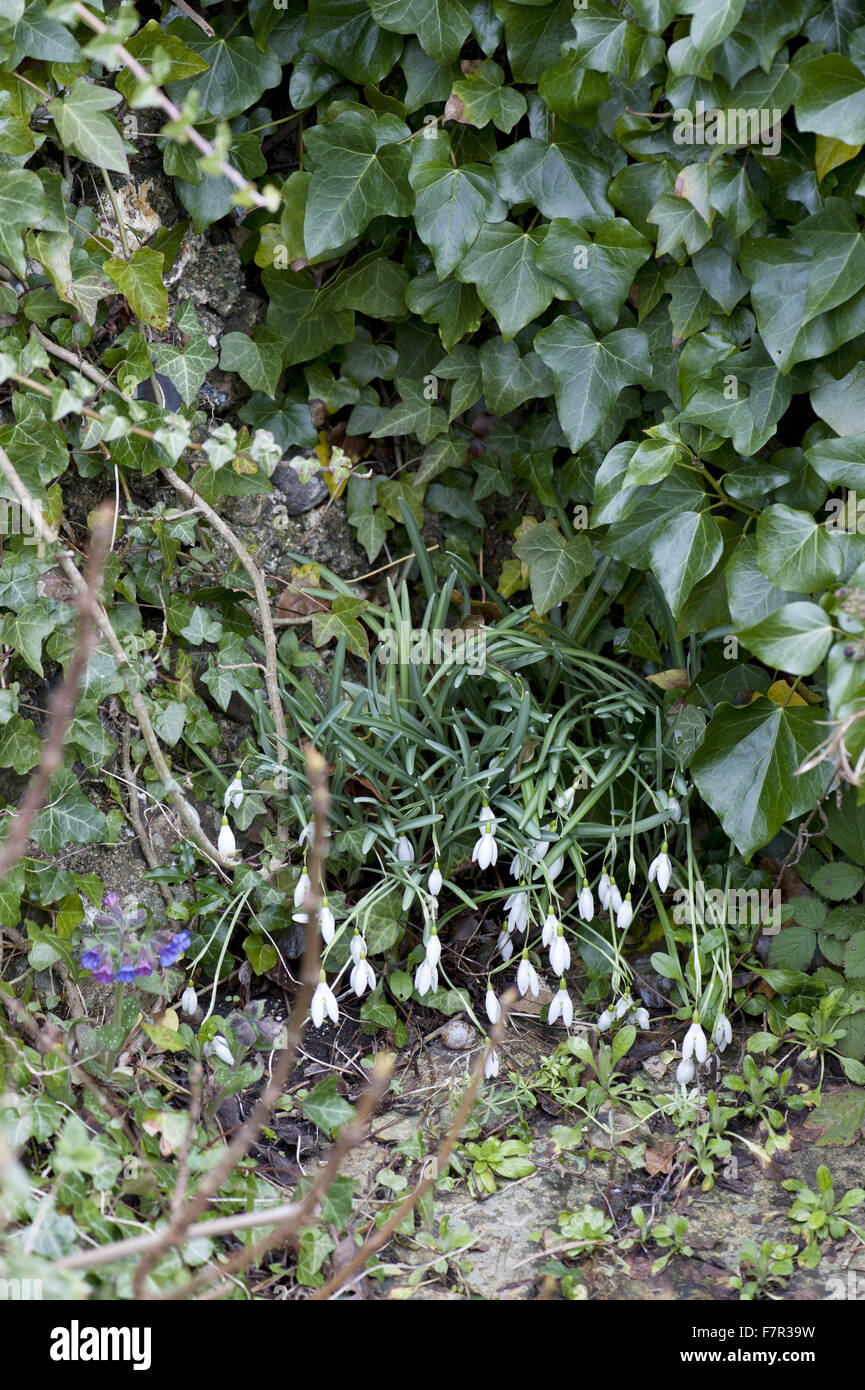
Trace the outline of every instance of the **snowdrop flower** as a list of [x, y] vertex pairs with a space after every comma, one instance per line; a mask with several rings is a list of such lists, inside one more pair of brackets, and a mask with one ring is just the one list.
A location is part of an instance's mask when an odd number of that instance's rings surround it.
[[181, 1009], [184, 1014], [190, 1017], [194, 1016], [197, 1011], [198, 1005], [197, 993], [192, 985], [188, 985], [181, 998]]
[[236, 772], [233, 779], [226, 789], [224, 796], [224, 807], [226, 812], [230, 804], [235, 810], [240, 808], [244, 795], [244, 790], [242, 781], [239, 772]]
[[497, 942], [497, 948], [502, 956], [503, 960], [507, 962], [513, 954], [513, 945], [508, 931], [503, 929], [500, 933]]
[[542, 933], [542, 943], [545, 948], [550, 947], [554, 940], [559, 927], [559, 922], [557, 917], [553, 913], [549, 913], [544, 922]]
[[359, 956], [350, 974], [350, 984], [356, 995], [360, 998], [366, 989], [375, 990], [375, 975], [369, 962], [366, 957], [366, 949], [364, 944], [361, 940], [361, 949]]
[[618, 914], [623, 904], [622, 897], [614, 879], [610, 878], [608, 898], [608, 904], [614, 913]]
[[519, 881], [525, 878], [528, 867], [528, 857], [525, 852], [518, 850], [514, 855], [510, 864], [509, 871], [512, 878]]
[[487, 1016], [491, 1024], [497, 1023], [501, 1015], [501, 1007], [497, 997], [490, 983], [488, 984], [485, 1000], [485, 1008]]
[[508, 914], [508, 920], [507, 931], [517, 930], [521, 932], [528, 927], [528, 898], [525, 891], [521, 890], [510, 895], [505, 902], [504, 909]]
[[429, 991], [435, 992], [438, 987], [438, 972], [436, 966], [431, 964], [426, 957], [417, 968], [414, 981], [415, 989], [420, 996], [425, 996]]
[[665, 839], [659, 854], [653, 860], [649, 868], [649, 882], [657, 881], [659, 890], [663, 893], [667, 891], [671, 877], [671, 864], [668, 854], [668, 845]]
[[425, 958], [431, 967], [436, 968], [439, 963], [441, 955], [441, 942], [434, 927], [426, 944], [426, 954]]
[[560, 1016], [564, 1026], [569, 1029], [573, 1021], [573, 1004], [566, 988], [565, 980], [561, 979], [558, 991], [554, 996], [548, 1010], [548, 1023], [553, 1025]]
[[638, 1007], [634, 1013], [634, 1020], [638, 1028], [642, 1030], [649, 1030], [651, 1027], [651, 1021], [647, 1009], [643, 1007]]
[[633, 1001], [629, 992], [621, 997], [615, 1006], [614, 1013], [615, 1022], [621, 1021], [633, 1007]]
[[428, 891], [434, 897], [438, 897], [442, 887], [443, 878], [437, 861], [433, 867], [428, 879]]
[[723, 1052], [732, 1039], [732, 1030], [731, 1025], [725, 1014], [720, 1013], [712, 1035], [714, 1041], [719, 1051]]
[[530, 989], [534, 998], [538, 997], [540, 985], [537, 973], [528, 958], [527, 952], [524, 950], [517, 972], [517, 985], [521, 996], [525, 996]]
[[682, 1048], [682, 1056], [683, 1060], [695, 1059], [697, 1063], [704, 1063], [707, 1057], [708, 1049], [707, 1039], [703, 1030], [695, 1016], [683, 1039]]
[[[302, 828], [298, 837], [298, 846], [303, 846], [311, 837], [313, 830], [313, 821], [309, 820]], [[325, 825], [324, 834], [326, 838], [330, 838], [331, 833], [329, 826]]]
[[400, 862], [407, 863], [413, 862], [415, 857], [413, 848], [409, 839], [405, 835], [401, 835], [397, 838], [396, 845], [397, 855]]
[[485, 1078], [489, 1079], [495, 1077], [499, 1074], [499, 1058], [497, 1053], [494, 1049], [490, 1049], [487, 1055], [484, 1066], [484, 1072]]
[[626, 930], [631, 924], [633, 920], [633, 911], [630, 892], [629, 891], [617, 910], [616, 921], [617, 928], [621, 930]]
[[217, 1034], [211, 1041], [209, 1045], [210, 1051], [217, 1057], [228, 1065], [234, 1065], [234, 1057], [224, 1037]]
[[353, 962], [356, 966], [362, 958], [366, 955], [366, 942], [357, 929], [355, 929], [350, 946], [350, 954]]
[[300, 908], [304, 902], [311, 887], [311, 881], [308, 874], [305, 870], [300, 876], [294, 890], [293, 901], [295, 908]]
[[562, 976], [570, 965], [570, 949], [563, 932], [563, 928], [559, 924], [557, 933], [550, 947], [549, 955], [551, 968], [556, 975]]
[[693, 1061], [683, 1058], [678, 1067], [676, 1073], [676, 1081], [684, 1088], [694, 1079], [695, 1073], [695, 1067]]
[[587, 880], [583, 878], [583, 885], [578, 902], [578, 909], [580, 918], [584, 921], [591, 922], [594, 917], [594, 902], [592, 893]]
[[670, 817], [675, 823], [679, 823], [681, 819], [681, 809], [679, 801], [674, 797], [669, 797], [667, 805], [667, 811]]
[[603, 910], [606, 911], [610, 896], [611, 886], [611, 881], [605, 869], [598, 884], [598, 896]]
[[568, 788], [558, 794], [555, 800], [555, 806], [557, 810], [566, 814], [570, 812], [575, 798], [576, 788], [576, 783], [572, 783]]
[[613, 1008], [606, 1008], [599, 1017], [596, 1026], [600, 1032], [604, 1032], [608, 1031], [612, 1023], [615, 1019], [615, 1012]]
[[479, 867], [484, 870], [497, 863], [498, 849], [495, 838], [497, 823], [486, 803], [481, 812], [478, 825], [480, 834], [472, 853], [472, 861], [477, 862]]
[[311, 1015], [313, 1023], [317, 1028], [321, 1027], [326, 1013], [335, 1025], [338, 1021], [339, 1013], [337, 1000], [327, 983], [324, 970], [321, 970], [319, 983], [315, 989], [311, 1003]]
[[236, 852], [236, 843], [234, 834], [228, 822], [227, 816], [223, 815], [217, 842], [217, 849], [221, 856], [232, 857]]
[[328, 901], [327, 896], [323, 897], [319, 915], [319, 923], [322, 936], [326, 944], [330, 944], [334, 938], [335, 930], [335, 920], [334, 915], [328, 905]]

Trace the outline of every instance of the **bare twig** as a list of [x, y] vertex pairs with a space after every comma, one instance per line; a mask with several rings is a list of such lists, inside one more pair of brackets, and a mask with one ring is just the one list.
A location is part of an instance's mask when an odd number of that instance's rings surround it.
[[397, 1207], [385, 1223], [364, 1242], [347, 1263], [343, 1266], [323, 1285], [311, 1295], [312, 1300], [326, 1299], [339, 1290], [355, 1271], [359, 1268], [379, 1249], [386, 1244], [408, 1214], [437, 1180], [445, 1174], [450, 1155], [473, 1105], [489, 1053], [497, 1046], [505, 1028], [510, 1009], [516, 998], [516, 991], [511, 987], [501, 999], [501, 1015], [491, 1032], [489, 1044], [481, 1049], [459, 1106], [449, 1129], [420, 1183]]

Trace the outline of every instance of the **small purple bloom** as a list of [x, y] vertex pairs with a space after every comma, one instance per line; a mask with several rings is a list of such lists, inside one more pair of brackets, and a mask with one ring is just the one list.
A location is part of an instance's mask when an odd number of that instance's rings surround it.
[[110, 983], [114, 977], [114, 973], [110, 962], [103, 962], [98, 969], [93, 972], [93, 978], [102, 983]]
[[153, 964], [151, 959], [148, 954], [142, 951], [139, 956], [135, 969], [136, 976], [148, 976], [152, 974], [153, 970]]
[[100, 951], [91, 948], [83, 953], [80, 960], [81, 967], [87, 971], [94, 971], [99, 967], [101, 960], [101, 955]]
[[172, 940], [175, 947], [182, 952], [189, 948], [191, 941], [191, 935], [187, 929], [183, 929], [179, 933], [175, 934]]
[[114, 978], [118, 982], [128, 983], [135, 979], [136, 972], [135, 967], [128, 961], [124, 961], [116, 973]]
[[102, 902], [102, 907], [107, 910], [112, 910], [119, 906], [120, 900], [119, 894], [115, 892], [109, 892], [104, 895]]

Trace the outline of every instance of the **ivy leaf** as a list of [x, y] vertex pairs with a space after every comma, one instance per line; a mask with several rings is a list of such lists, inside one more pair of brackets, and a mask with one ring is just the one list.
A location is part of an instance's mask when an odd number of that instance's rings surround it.
[[380, 215], [403, 216], [412, 211], [414, 200], [408, 179], [411, 157], [406, 146], [392, 142], [393, 129], [390, 123], [366, 118], [358, 111], [345, 111], [328, 125], [314, 127], [306, 134], [305, 143], [316, 164], [309, 188], [304, 221], [304, 237], [308, 258], [313, 261], [361, 233], [373, 218]]
[[[125, 42], [125, 49], [146, 68], [157, 56], [171, 65], [163, 81], [180, 81], [207, 71], [208, 65], [205, 59], [186, 45], [178, 35], [170, 32], [151, 18], [143, 28]], [[131, 99], [139, 82], [129, 70], [122, 68], [115, 78], [116, 86], [128, 103]]]
[[480, 128], [492, 122], [499, 130], [509, 133], [526, 112], [527, 104], [523, 94], [510, 87], [504, 86], [504, 70], [490, 58], [478, 63], [477, 68], [454, 82], [452, 94], [445, 108], [445, 120], [452, 119]]
[[674, 616], [678, 616], [693, 587], [712, 570], [720, 559], [723, 551], [723, 538], [717, 522], [709, 512], [686, 512], [670, 517], [668, 524], [659, 530], [650, 545], [650, 555], [652, 566]]
[[804, 512], [776, 503], [761, 512], [757, 522], [757, 552], [759, 568], [765, 577], [780, 588], [787, 588], [806, 593], [818, 591], [833, 583], [842, 567], [842, 553], [836, 538]]
[[473, 334], [480, 326], [484, 312], [484, 308], [473, 285], [461, 283], [451, 275], [441, 282], [434, 272], [429, 272], [411, 281], [406, 292], [406, 302], [409, 308], [420, 316], [424, 322], [437, 324], [445, 351], [449, 353], [458, 341]]
[[556, 218], [550, 224], [546, 237], [536, 252], [536, 262], [539, 267], [564, 285], [601, 331], [606, 332], [614, 328], [638, 270], [652, 256], [652, 246], [626, 219], [615, 218], [600, 225], [594, 235], [586, 228], [567, 218]]
[[528, 400], [553, 394], [555, 384], [552, 372], [533, 350], [522, 357], [515, 342], [506, 342], [496, 335], [484, 343], [479, 354], [482, 375], [483, 393], [487, 406], [498, 416], [506, 415]]
[[745, 0], [684, 0], [680, 8], [693, 16], [689, 38], [696, 54], [700, 58], [719, 45], [734, 29], [741, 18], [745, 5]]
[[273, 398], [282, 372], [282, 341], [269, 328], [257, 326], [250, 335], [239, 332], [229, 332], [220, 338], [220, 369], [237, 373], [250, 389], [263, 392]]
[[[366, 0], [309, 0], [301, 47], [356, 84], [377, 84], [390, 72], [400, 55], [402, 41], [399, 36], [382, 29], [375, 23]], [[292, 105], [299, 105], [291, 94]], [[316, 101], [318, 94], [313, 94], [310, 101]]]
[[427, 444], [438, 435], [446, 432], [448, 423], [445, 411], [428, 398], [423, 387], [414, 380], [398, 378], [396, 384], [401, 397], [371, 433], [371, 437], [378, 438], [407, 433], [415, 434], [422, 444]]
[[552, 522], [543, 522], [532, 528], [515, 543], [513, 548], [516, 556], [528, 565], [533, 607], [542, 616], [572, 594], [581, 580], [591, 573], [593, 566], [591, 546], [587, 536], [581, 532], [567, 540]]
[[494, 0], [495, 13], [504, 21], [508, 60], [514, 80], [521, 83], [536, 83], [542, 78], [547, 68], [558, 59], [563, 44], [573, 36], [574, 9], [572, 0], [557, 0], [540, 8], [503, 0]]
[[48, 17], [43, 0], [37, 0], [27, 6], [12, 33], [13, 50], [7, 61], [10, 70], [16, 68], [25, 56], [46, 62], [77, 63], [81, 57], [81, 49], [69, 30], [55, 19]]
[[808, 131], [843, 142], [847, 145], [856, 145], [865, 142], [865, 73], [849, 58], [835, 52], [802, 64], [799, 70], [802, 87], [795, 103], [796, 122], [800, 131]]
[[356, 530], [358, 542], [364, 547], [370, 564], [376, 559], [386, 539], [388, 531], [393, 528], [394, 523], [380, 507], [364, 507], [353, 513], [349, 521]]
[[382, 28], [406, 35], [416, 35], [426, 53], [437, 63], [450, 62], [458, 57], [463, 43], [471, 31], [471, 17], [459, 0], [437, 0], [434, 5], [425, 0], [369, 0], [369, 7], [374, 19]]
[[354, 335], [354, 314], [349, 311], [321, 311], [308, 317], [316, 296], [315, 282], [309, 272], [297, 273], [283, 271], [265, 270], [261, 276], [269, 301], [266, 325], [283, 341], [283, 367], [310, 360], [329, 350], [336, 344], [350, 342]]
[[664, 193], [656, 202], [647, 216], [647, 223], [658, 227], [657, 256], [676, 251], [681, 245], [688, 256], [692, 256], [711, 239], [711, 228], [694, 206], [686, 198]]
[[173, 383], [185, 405], [191, 405], [195, 400], [208, 372], [216, 365], [217, 357], [204, 335], [199, 333], [192, 335], [182, 350], [170, 344], [158, 344], [156, 353], [158, 370]]
[[494, 176], [488, 167], [470, 163], [454, 167], [450, 158], [450, 141], [445, 133], [439, 131], [434, 138], [413, 141], [414, 151], [409, 177], [416, 196], [414, 219], [419, 235], [432, 252], [440, 279], [454, 270], [474, 242], [484, 222], [495, 223], [505, 220], [507, 209], [497, 190]]
[[85, 796], [74, 773], [67, 769], [57, 774], [50, 784], [45, 806], [36, 820], [32, 834], [34, 841], [49, 854], [55, 853], [68, 843], [91, 843], [105, 838], [107, 827], [106, 817]]
[[557, 291], [558, 285], [535, 264], [535, 251], [546, 233], [545, 227], [525, 232], [509, 221], [484, 225], [475, 242], [455, 272], [458, 279], [475, 285], [482, 303], [496, 318], [505, 342], [510, 341], [523, 327], [547, 308]]
[[46, 201], [44, 189], [36, 174], [29, 170], [18, 169], [4, 171], [0, 176], [0, 258], [22, 278], [26, 273], [26, 260], [23, 252], [21, 229], [26, 226], [39, 225], [46, 212]]
[[795, 675], [808, 675], [815, 671], [825, 657], [833, 640], [832, 625], [825, 612], [815, 604], [804, 602], [795, 602], [784, 605], [754, 625], [739, 629], [737, 636], [742, 643], [770, 667]]
[[344, 637], [348, 651], [363, 659], [367, 658], [369, 651], [367, 632], [358, 620], [358, 616], [367, 606], [366, 601], [345, 596], [339, 596], [333, 600], [331, 611], [325, 612], [317, 612], [312, 615], [313, 641], [318, 648], [331, 640], [338, 640]]
[[606, 195], [610, 172], [589, 150], [584, 141], [577, 134], [562, 132], [552, 141], [529, 139], [519, 141], [497, 154], [492, 162], [500, 194], [509, 205], [529, 203], [550, 219], [569, 218], [593, 230], [614, 214]]
[[[278, 85], [281, 79], [281, 65], [273, 53], [260, 51], [253, 38], [236, 34], [223, 38], [217, 33], [208, 36], [188, 18], [173, 20], [166, 28], [166, 33], [177, 37], [206, 64], [206, 72], [167, 83], [166, 92], [180, 106], [193, 89], [197, 91], [200, 108], [213, 119], [230, 120], [255, 105], [264, 91]], [[229, 31], [236, 26], [236, 18], [228, 21]]]
[[2, 638], [3, 644], [12, 648], [38, 675], [43, 676], [41, 660], [42, 641], [54, 630], [55, 621], [49, 614], [44, 604], [40, 599], [35, 602], [26, 604], [16, 611], [7, 613], [3, 621]]
[[649, 358], [648, 341], [644, 333], [636, 329], [619, 329], [598, 341], [585, 325], [575, 320], [560, 316], [547, 328], [538, 333], [534, 341], [535, 351], [554, 373], [559, 418], [572, 449], [576, 450], [595, 436], [607, 417], [610, 408], [626, 385], [639, 382], [648, 383], [652, 370]]
[[0, 767], [12, 767], [18, 775], [22, 776], [31, 771], [40, 761], [42, 749], [42, 742], [32, 721], [15, 714], [4, 726], [0, 735]]
[[826, 762], [799, 776], [796, 770], [822, 738], [821, 712], [808, 707], [778, 706], [761, 698], [743, 709], [722, 703], [709, 723], [703, 743], [694, 756], [689, 769], [699, 792], [720, 820], [725, 831], [748, 862], [756, 851], [767, 845], [785, 822], [810, 810], [820, 798], [832, 774]]
[[82, 159], [100, 167], [128, 174], [129, 168], [120, 132], [104, 112], [121, 100], [120, 93], [96, 85], [78, 77], [65, 98], [55, 98], [47, 103], [47, 108], [53, 119], [62, 143]]
[[338, 1093], [336, 1076], [331, 1075], [314, 1087], [310, 1093], [298, 1101], [299, 1107], [306, 1118], [333, 1138], [341, 1126], [351, 1122], [355, 1113], [354, 1108]]
[[143, 322], [163, 330], [167, 324], [168, 296], [162, 279], [163, 253], [141, 248], [135, 251], [128, 262], [118, 258], [111, 258], [103, 264], [103, 271], [125, 296], [133, 313]]

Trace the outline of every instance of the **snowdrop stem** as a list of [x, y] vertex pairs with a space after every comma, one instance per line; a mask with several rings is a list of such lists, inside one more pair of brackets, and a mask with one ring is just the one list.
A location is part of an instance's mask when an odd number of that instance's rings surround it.
[[[702, 984], [701, 965], [697, 935], [696, 912], [692, 906], [691, 914], [692, 920], [691, 924], [694, 962], [695, 994], [695, 1004], [699, 1005], [702, 994]], [[695, 904], [692, 841], [690, 814], [686, 813], [685, 821], [689, 903]]]

